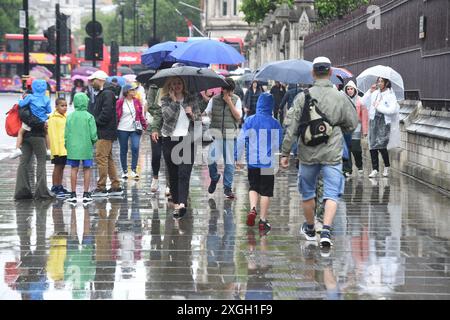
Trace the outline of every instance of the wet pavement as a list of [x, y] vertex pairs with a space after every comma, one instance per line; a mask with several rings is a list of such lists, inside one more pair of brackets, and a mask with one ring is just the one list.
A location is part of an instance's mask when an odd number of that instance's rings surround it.
[[[328, 299], [360, 300], [375, 299], [450, 299], [450, 198], [412, 179], [394, 172], [390, 178], [368, 179], [369, 167], [363, 177], [355, 176], [347, 180], [344, 197], [339, 205], [334, 228], [334, 246], [327, 258], [317, 246], [309, 245], [299, 234], [299, 229], [304, 220], [298, 194], [295, 167], [277, 174], [274, 196], [268, 216], [273, 230], [267, 235], [260, 236], [257, 227], [249, 228], [245, 223], [248, 206], [246, 170], [236, 172], [234, 184], [237, 200], [224, 200], [221, 184], [211, 199], [207, 192], [209, 181], [207, 165], [195, 165], [191, 180], [189, 213], [179, 221], [172, 218], [172, 211], [164, 195], [164, 173], [160, 174], [161, 185], [159, 193], [150, 194], [151, 170], [149, 139], [146, 135], [142, 140], [139, 167], [141, 180], [124, 182], [125, 197], [97, 201], [85, 207], [80, 203], [76, 206], [58, 201], [12, 201], [18, 160], [0, 160], [0, 299], [247, 299], [269, 300]], [[8, 152], [12, 138], [1, 138], [1, 152]], [[65, 185], [69, 186], [69, 170], [65, 169]], [[48, 161], [47, 172], [50, 180], [52, 167]], [[114, 148], [118, 165], [117, 143]]]

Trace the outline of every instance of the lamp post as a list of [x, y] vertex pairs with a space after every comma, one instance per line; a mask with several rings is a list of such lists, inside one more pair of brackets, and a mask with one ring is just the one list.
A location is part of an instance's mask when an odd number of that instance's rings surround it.
[[136, 9], [137, 1], [135, 0], [133, 0], [133, 46], [136, 46]]
[[[92, 19], [94, 26], [94, 31], [92, 36], [92, 40], [95, 48], [96, 45], [96, 25], [95, 5], [96, 6], [95, 0], [92, 0]], [[93, 55], [92, 66], [95, 67], [96, 67], [96, 56], [95, 54]]]
[[23, 29], [23, 33], [24, 45], [23, 44], [24, 52], [24, 59], [23, 80], [23, 88], [25, 89], [26, 85], [25, 84], [26, 79], [29, 75], [30, 62], [29, 57], [29, 29], [28, 4], [28, 0], [23, 0], [23, 10], [25, 13], [25, 24]]
[[125, 17], [124, 12], [124, 7], [125, 3], [124, 1], [120, 1], [120, 6], [121, 24], [121, 42], [123, 47], [125, 45], [124, 34]]

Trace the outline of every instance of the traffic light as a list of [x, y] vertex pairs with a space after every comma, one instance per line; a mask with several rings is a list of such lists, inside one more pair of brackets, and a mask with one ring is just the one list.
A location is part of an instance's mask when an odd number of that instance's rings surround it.
[[111, 47], [110, 52], [111, 60], [111, 64], [115, 64], [119, 62], [119, 47], [116, 41], [111, 41]]
[[94, 60], [94, 56], [96, 61], [100, 61], [103, 60], [103, 38], [96, 38], [94, 43], [93, 38], [87, 37], [85, 39], [85, 60]]
[[48, 29], [44, 30], [44, 35], [47, 39], [47, 52], [54, 54], [56, 53], [56, 27], [54, 26], [50, 26]]
[[69, 27], [69, 22], [70, 16], [64, 14], [60, 14], [59, 16], [60, 20], [60, 46], [61, 54], [65, 54], [70, 53], [72, 52], [71, 47], [71, 30]]

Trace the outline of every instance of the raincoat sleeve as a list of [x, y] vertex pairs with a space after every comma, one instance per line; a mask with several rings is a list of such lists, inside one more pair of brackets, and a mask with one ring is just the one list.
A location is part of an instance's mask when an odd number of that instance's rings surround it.
[[94, 117], [92, 115], [88, 120], [88, 124], [89, 128], [90, 136], [92, 144], [95, 144], [98, 139], [97, 132], [97, 128]]
[[71, 133], [70, 135], [71, 129], [71, 115], [69, 115], [66, 120], [66, 122], [64, 134], [64, 145], [67, 151], [67, 143], [71, 137]]
[[25, 106], [31, 102], [32, 95], [30, 94], [29, 94], [23, 99], [19, 100], [18, 105], [19, 103], [19, 107], [23, 107]]
[[285, 122], [287, 120], [286, 127], [286, 133], [282, 145], [281, 152], [283, 156], [289, 156], [293, 142], [297, 142], [298, 138], [298, 129], [300, 122], [301, 113], [304, 103], [304, 95], [303, 93], [294, 100], [293, 105], [287, 114]]
[[385, 101], [381, 101], [381, 103], [377, 106], [377, 110], [382, 113], [386, 115], [393, 115], [399, 112], [399, 106], [396, 99], [394, 94], [388, 94], [387, 96], [382, 99]]
[[46, 102], [46, 107], [45, 105], [46, 110], [46, 114], [50, 114], [52, 111], [51, 106], [50, 99], [47, 99]]

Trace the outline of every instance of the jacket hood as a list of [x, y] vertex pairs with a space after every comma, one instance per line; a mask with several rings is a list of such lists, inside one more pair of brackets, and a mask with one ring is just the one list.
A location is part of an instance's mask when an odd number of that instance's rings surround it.
[[76, 93], [74, 97], [74, 107], [76, 111], [87, 111], [89, 102], [89, 98], [88, 97], [85, 93], [79, 92], [80, 93]]
[[33, 94], [37, 96], [41, 96], [45, 95], [47, 88], [47, 83], [45, 80], [39, 79], [37, 79], [32, 82], [32, 86]]
[[358, 89], [355, 84], [351, 79], [345, 86], [344, 89], [344, 93], [346, 93], [346, 91], [347, 87], [351, 87], [355, 89], [355, 95], [356, 97], [358, 93]]
[[256, 109], [256, 113], [258, 114], [262, 114], [270, 116], [272, 116], [272, 113], [274, 105], [274, 100], [273, 95], [267, 92], [265, 92], [261, 94], [260, 95], [257, 101]]

